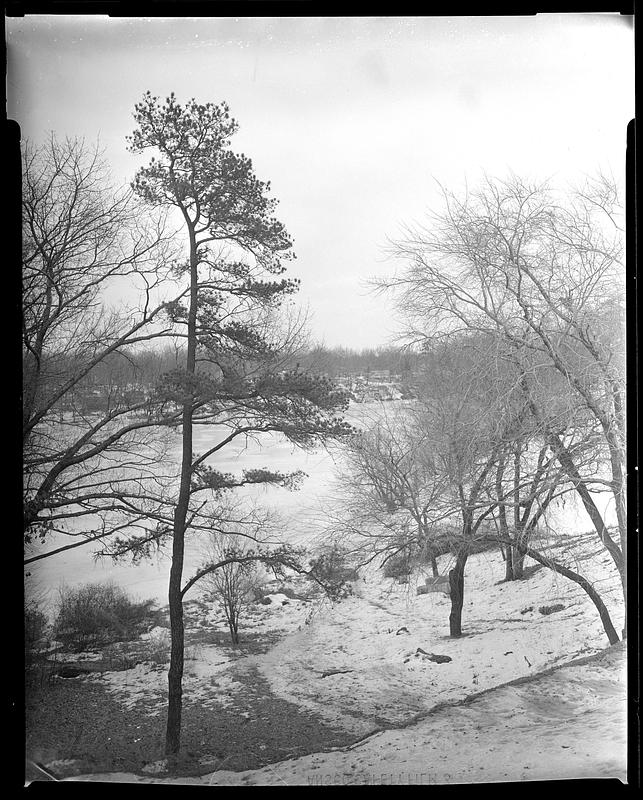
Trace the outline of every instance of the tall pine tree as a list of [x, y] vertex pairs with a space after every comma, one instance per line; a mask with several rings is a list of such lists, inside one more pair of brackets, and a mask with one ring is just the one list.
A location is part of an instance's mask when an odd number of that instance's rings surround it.
[[[302, 447], [351, 431], [335, 412], [345, 409], [346, 397], [327, 380], [300, 372], [279, 370], [279, 359], [292, 344], [292, 331], [280, 323], [279, 305], [298, 288], [298, 280], [286, 277], [283, 262], [293, 258], [292, 243], [282, 223], [272, 215], [277, 201], [269, 197], [270, 185], [256, 178], [250, 158], [230, 150], [230, 142], [238, 127], [226, 104], [199, 104], [193, 99], [181, 106], [173, 93], [163, 101], [148, 92], [135, 107], [136, 128], [128, 141], [131, 152], [154, 151], [150, 163], [137, 172], [132, 188], [152, 206], [174, 208], [180, 215], [187, 239], [187, 259], [176, 266], [175, 275], [185, 286], [184, 299], [167, 304], [167, 314], [186, 343], [184, 367], [164, 375], [157, 392], [182, 408], [182, 452], [180, 480], [166, 534], [172, 537], [172, 559], [168, 591], [171, 633], [166, 754], [176, 754], [180, 747], [184, 645], [183, 598], [188, 585], [183, 582], [186, 534], [200, 513], [192, 499], [207, 492], [215, 499], [234, 487], [251, 483], [291, 485], [295, 476], [264, 469], [246, 471], [240, 477], [219, 473], [206, 460], [239, 437], [264, 432], [279, 432]], [[228, 433], [201, 454], [193, 453], [193, 426], [210, 423], [227, 426]]]

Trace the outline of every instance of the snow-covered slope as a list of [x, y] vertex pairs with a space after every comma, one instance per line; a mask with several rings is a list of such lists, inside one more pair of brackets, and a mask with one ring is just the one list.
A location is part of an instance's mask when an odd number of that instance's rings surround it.
[[[239, 669], [258, 668], [275, 694], [366, 740], [350, 749], [308, 756], [247, 773], [216, 772], [198, 782], [233, 783], [383, 782], [381, 775], [407, 775], [387, 782], [419, 783], [610, 775], [624, 777], [625, 707], [624, 652], [617, 647], [600, 656], [608, 643], [594, 605], [577, 585], [542, 567], [522, 581], [503, 583], [503, 561], [498, 553], [471, 555], [468, 563], [462, 638], [448, 638], [449, 599], [440, 594], [415, 595], [415, 584], [425, 577], [416, 573], [408, 585], [400, 585], [372, 567], [362, 574], [353, 596], [333, 606], [290, 601], [285, 605], [254, 606], [246, 630], [282, 630], [283, 638], [266, 653], [228, 660], [219, 658], [215, 648], [204, 648], [187, 663], [186, 694], [194, 692], [215, 711], [220, 687], [230, 685]], [[558, 557], [577, 567], [600, 589], [618, 631], [622, 625], [618, 576], [609, 558], [594, 547], [590, 536], [573, 547], [558, 548]], [[155, 673], [154, 683], [131, 670], [112, 680], [108, 674], [103, 678], [125, 707], [147, 690], [157, 700], [166, 675]], [[554, 666], [597, 654], [601, 657], [515, 686], [490, 691], [471, 703], [452, 705], [508, 682], [530, 678]], [[563, 609], [542, 615], [540, 606], [563, 605]], [[440, 572], [448, 570], [448, 555], [440, 558]], [[436, 662], [432, 655], [449, 657]]]

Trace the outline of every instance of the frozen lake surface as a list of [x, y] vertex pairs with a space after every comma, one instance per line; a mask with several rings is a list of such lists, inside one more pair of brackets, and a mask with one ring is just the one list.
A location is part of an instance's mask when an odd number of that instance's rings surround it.
[[[323, 502], [330, 499], [337, 461], [342, 455], [337, 444], [329, 449], [321, 448], [308, 452], [294, 446], [281, 435], [265, 434], [258, 439], [240, 440], [238, 444], [232, 443], [209, 460], [209, 464], [221, 471], [240, 475], [243, 470], [266, 468], [287, 473], [302, 470], [307, 475], [298, 491], [291, 491], [278, 487], [245, 487], [242, 493], [264, 507], [275, 508], [284, 520], [283, 540], [310, 547], [318, 539]], [[28, 584], [32, 591], [46, 598], [45, 605], [55, 603], [58, 588], [63, 585], [74, 586], [90, 582], [113, 581], [140, 599], [153, 599], [162, 605], [166, 604], [170, 561], [169, 552], [162, 553], [150, 560], [134, 565], [126, 562], [115, 563], [108, 559], [95, 559], [92, 554], [92, 545], [66, 551], [30, 565]], [[229, 431], [219, 426], [195, 426], [194, 435], [194, 452], [202, 452], [211, 447]], [[187, 578], [204, 559], [203, 542], [186, 540], [186, 558], [184, 574]], [[368, 412], [362, 407], [348, 412], [347, 419], [357, 425]], [[46, 550], [70, 543], [64, 535], [48, 538]], [[170, 449], [170, 456], [176, 464], [180, 463], [181, 441], [177, 432], [175, 446]]]
[[[307, 452], [295, 447], [282, 436], [267, 434], [260, 439], [229, 445], [208, 462], [219, 470], [239, 474], [244, 469], [267, 468], [284, 472], [304, 471], [307, 475], [300, 489], [292, 491], [276, 487], [254, 487], [244, 492], [262, 505], [276, 509], [285, 521], [283, 537], [288, 542], [314, 548], [324, 534], [324, 505], [332, 505], [333, 494], [337, 491], [336, 476], [341, 460], [341, 446], [335, 445], [328, 450], [323, 448]], [[138, 599], [153, 599], [160, 605], [166, 605], [170, 560], [168, 552], [136, 565], [125, 562], [115, 564], [109, 559], [94, 560], [91, 545], [67, 551], [29, 565], [28, 592], [35, 592], [51, 610], [61, 585], [75, 586], [90, 582], [114, 581]], [[578, 532], [592, 529], [585, 510], [569, 495], [563, 508], [555, 509], [549, 521], [563, 532]], [[196, 426], [194, 433], [194, 450], [201, 453], [218, 441], [223, 431], [219, 426]], [[360, 406], [352, 405], [346, 417], [351, 423], [360, 426], [382, 411], [382, 404], [365, 404]], [[203, 543], [187, 541], [184, 575], [187, 579], [204, 559]], [[178, 434], [170, 455], [178, 465], [180, 458], [180, 438]], [[48, 541], [47, 550], [69, 542], [63, 535]], [[611, 524], [613, 516], [606, 499], [598, 505], [605, 511]], [[388, 403], [386, 409], [398, 404]]]

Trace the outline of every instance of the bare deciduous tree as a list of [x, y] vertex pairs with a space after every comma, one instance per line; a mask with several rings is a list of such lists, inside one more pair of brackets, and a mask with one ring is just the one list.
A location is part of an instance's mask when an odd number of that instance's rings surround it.
[[[128, 502], [147, 480], [159, 481], [158, 464], [163, 455], [164, 441], [155, 432], [154, 408], [146, 398], [129, 394], [114, 372], [141, 344], [164, 333], [162, 302], [153, 303], [169, 248], [161, 219], [142, 222], [130, 192], [115, 192], [109, 184], [106, 166], [98, 150], [78, 140], [59, 140], [53, 137], [39, 148], [27, 143], [24, 148], [22, 216], [23, 230], [23, 396], [24, 544], [45, 543], [54, 532], [66, 535], [70, 542], [47, 552], [28, 553], [27, 562], [104, 538], [121, 527], [146, 525], [146, 511]], [[125, 287], [131, 292], [132, 306], [118, 311], [110, 307], [109, 295]], [[97, 385], [97, 375], [108, 367], [113, 376]]]
[[376, 419], [370, 420], [363, 431], [346, 442], [342, 456], [339, 484], [342, 494], [334, 500], [336, 508], [327, 510], [333, 521], [332, 528], [336, 534], [350, 537], [367, 561], [378, 556], [394, 557], [403, 552], [408, 556], [414, 555], [430, 560], [434, 576], [438, 575], [436, 540], [439, 536], [432, 518], [444, 489], [443, 477], [438, 473], [426, 434], [414, 426], [411, 413], [382, 410]]
[[252, 554], [247, 539], [231, 534], [216, 539], [212, 548], [211, 561], [222, 565], [204, 577], [206, 595], [223, 610], [228, 626], [232, 643], [236, 645], [239, 641], [239, 621], [240, 615], [247, 602], [252, 599], [252, 592], [257, 583], [257, 561], [243, 560]]
[[[453, 564], [449, 577], [451, 604], [450, 635], [461, 636], [465, 570], [469, 554], [489, 543], [501, 543], [518, 572], [511, 577], [520, 577], [526, 555], [578, 584], [587, 593], [597, 609], [610, 643], [619, 641], [609, 614], [597, 590], [580, 574], [566, 566], [536, 546], [538, 526], [546, 521], [550, 504], [575, 489], [530, 411], [531, 397], [524, 395], [520, 370], [498, 358], [506, 350], [503, 338], [469, 334], [436, 343], [423, 354], [424, 374], [416, 380], [419, 400], [385, 416], [385, 424], [373, 425], [352, 443], [341, 484], [348, 496], [343, 529], [364, 542], [373, 555], [397, 556], [419, 542], [417, 532], [410, 533], [401, 512], [402, 487], [420, 479], [414, 495], [426, 498], [421, 520], [430, 541], [451, 553]], [[584, 463], [589, 444], [581, 438], [579, 443], [568, 441], [577, 463]], [[505, 480], [506, 463], [511, 463], [510, 478]]]
[[[459, 196], [443, 190], [444, 207], [424, 224], [409, 228], [391, 250], [405, 263], [397, 275], [380, 283], [380, 289], [395, 290], [399, 310], [408, 324], [407, 338], [420, 343], [456, 334], [475, 332], [502, 336], [523, 369], [522, 381], [533, 418], [538, 421], [544, 441], [553, 451], [592, 521], [598, 535], [618, 569], [626, 598], [626, 536], [624, 368], [624, 272], [622, 260], [623, 239], [617, 191], [613, 183], [602, 175], [579, 189], [557, 192], [544, 185], [530, 184], [514, 176], [505, 181], [486, 179], [477, 190]], [[558, 377], [555, 399], [565, 405], [566, 425], [561, 429], [541, 388], [549, 371]], [[577, 462], [568, 438], [580, 436], [594, 447], [593, 465], [602, 461], [603, 471], [584, 468], [590, 460]], [[617, 520], [617, 535], [613, 535], [595, 501], [600, 491], [611, 492]]]

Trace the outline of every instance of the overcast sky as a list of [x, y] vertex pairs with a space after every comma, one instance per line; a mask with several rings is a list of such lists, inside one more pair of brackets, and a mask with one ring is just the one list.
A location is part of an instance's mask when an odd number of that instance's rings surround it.
[[291, 271], [302, 279], [301, 301], [310, 305], [312, 334], [327, 344], [359, 347], [384, 345], [397, 324], [386, 300], [369, 295], [363, 280], [393, 271], [383, 252], [387, 237], [395, 238], [403, 223], [419, 221], [436, 200], [434, 177], [451, 188], [476, 181], [482, 172], [501, 177], [510, 170], [529, 178], [575, 179], [598, 168], [623, 176], [626, 124], [634, 115], [633, 38], [631, 20], [612, 14], [525, 17], [459, 18], [121, 19], [47, 16], [7, 19], [8, 59], [8, 115], [20, 123], [23, 136], [39, 142], [49, 131], [101, 142], [118, 181], [129, 182], [140, 160], [125, 151], [125, 136], [133, 130], [132, 109], [147, 89], [163, 97], [174, 90], [179, 100], [227, 101], [240, 125], [234, 147], [252, 157], [259, 178], [271, 181], [279, 215], [293, 238], [298, 259]]

